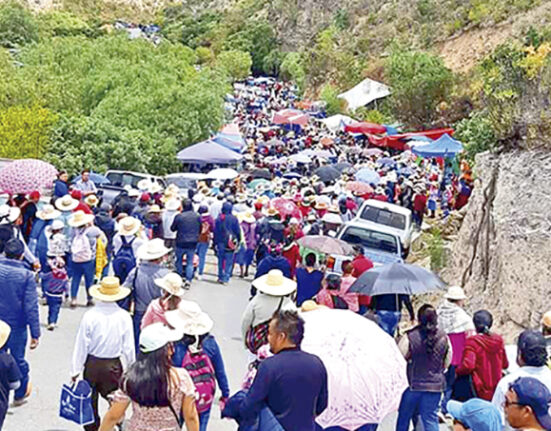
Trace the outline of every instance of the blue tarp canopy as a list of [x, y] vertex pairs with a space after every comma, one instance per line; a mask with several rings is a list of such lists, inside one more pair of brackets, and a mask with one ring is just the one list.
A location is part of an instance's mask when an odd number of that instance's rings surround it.
[[182, 150], [177, 155], [177, 159], [184, 163], [195, 163], [204, 164], [208, 163], [217, 164], [230, 164], [238, 162], [243, 159], [243, 156], [213, 141], [208, 140], [193, 145]]
[[438, 139], [427, 145], [420, 146], [412, 148], [412, 152], [422, 157], [428, 158], [437, 157], [452, 158], [463, 150], [463, 146], [462, 143], [452, 138], [447, 133], [444, 134]]

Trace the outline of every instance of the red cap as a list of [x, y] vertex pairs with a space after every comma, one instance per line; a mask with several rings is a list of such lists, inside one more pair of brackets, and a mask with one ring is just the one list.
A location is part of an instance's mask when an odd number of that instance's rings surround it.
[[152, 199], [151, 198], [149, 194], [150, 193], [143, 193], [140, 198], [140, 201], [144, 202], [148, 202]]
[[260, 202], [255, 202], [255, 204], [254, 205], [256, 210], [261, 210], [263, 208], [263, 204]]
[[78, 200], [82, 199], [82, 194], [80, 190], [72, 190], [71, 193], [71, 197]]
[[35, 190], [29, 194], [29, 199], [32, 200], [39, 200], [41, 195], [39, 191]]

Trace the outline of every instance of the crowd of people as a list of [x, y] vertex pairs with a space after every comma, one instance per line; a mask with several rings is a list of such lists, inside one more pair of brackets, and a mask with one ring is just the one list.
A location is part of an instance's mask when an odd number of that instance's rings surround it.
[[[395, 340], [405, 360], [408, 385], [399, 404], [396, 430], [407, 431], [412, 423], [430, 431], [454, 419], [457, 430], [498, 431], [508, 427], [526, 430], [551, 430], [551, 371], [548, 366], [551, 343], [551, 314], [544, 314], [542, 328], [525, 330], [518, 336], [516, 368], [510, 362], [501, 336], [492, 331], [493, 315], [485, 309], [470, 315], [465, 308], [468, 298], [460, 286], [450, 286], [440, 305], [423, 304], [415, 313], [412, 297], [392, 294], [368, 296], [349, 291], [354, 282], [374, 265], [358, 244], [338, 273], [332, 270], [325, 254], [299, 247], [298, 241], [307, 235], [334, 237], [337, 229], [354, 218], [365, 199], [394, 203], [410, 209], [419, 228], [425, 216], [442, 218], [466, 204], [474, 182], [468, 164], [453, 160], [421, 159], [411, 152], [372, 148], [365, 139], [339, 130], [329, 130], [317, 119], [299, 127], [275, 127], [270, 121], [275, 111], [300, 105], [291, 84], [265, 80], [236, 85], [229, 108], [249, 145], [240, 174], [225, 180], [203, 180], [183, 196], [176, 186], [161, 188], [146, 181], [123, 190], [112, 203], [104, 202], [87, 169], [72, 184], [66, 171], [60, 171], [49, 196], [38, 190], [25, 196], [11, 196], [0, 207], [0, 424], [7, 410], [10, 390], [14, 390], [14, 407], [24, 404], [31, 394], [30, 371], [25, 355], [30, 330], [30, 349], [36, 349], [40, 340], [39, 301], [47, 308], [47, 330], [55, 331], [63, 304], [74, 310], [79, 305], [88, 307], [76, 335], [71, 370], [73, 380], [85, 379], [92, 389], [93, 421], [84, 426], [87, 431], [109, 431], [123, 424], [128, 431], [207, 430], [213, 404], [218, 401], [223, 417], [237, 420], [240, 430], [306, 431], [323, 430], [315, 420], [329, 404], [328, 366], [317, 356], [300, 349], [305, 333], [304, 313], [315, 313], [322, 309], [340, 309], [367, 317]], [[250, 300], [241, 317], [241, 334], [251, 362], [239, 390], [232, 395], [221, 348], [213, 334], [214, 322], [198, 303], [186, 299], [187, 291], [203, 278], [227, 286], [234, 277], [251, 280]], [[102, 419], [98, 410], [99, 395], [109, 401], [109, 409]], [[399, 328], [403, 306], [408, 312], [410, 329]], [[217, 260], [214, 280], [208, 278], [211, 252]], [[366, 423], [355, 431], [375, 430], [379, 423]], [[78, 304], [80, 286], [85, 288], [86, 303]], [[358, 175], [363, 170], [375, 173], [369, 178]], [[132, 413], [125, 421], [129, 405]]]

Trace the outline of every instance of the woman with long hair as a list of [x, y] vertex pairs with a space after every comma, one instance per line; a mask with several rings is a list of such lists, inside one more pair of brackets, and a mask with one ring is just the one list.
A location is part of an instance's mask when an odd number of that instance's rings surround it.
[[408, 431], [410, 422], [414, 415], [420, 415], [425, 431], [438, 431], [438, 420], [437, 413], [442, 393], [446, 386], [445, 373], [451, 361], [451, 347], [447, 336], [437, 325], [438, 319], [436, 311], [431, 305], [425, 304], [418, 311], [418, 325], [406, 333], [399, 342], [399, 347], [407, 362], [407, 371], [409, 386], [402, 395], [396, 429], [398, 431]]
[[150, 325], [143, 329], [140, 335], [140, 350], [136, 362], [132, 364], [121, 380], [120, 389], [114, 394], [112, 403], [101, 424], [99, 431], [112, 431], [116, 425], [123, 419], [128, 406], [132, 403], [132, 415], [125, 427], [125, 431], [180, 431], [184, 422], [188, 431], [199, 431], [199, 420], [195, 404], [195, 387], [189, 374], [185, 369], [172, 367], [171, 358], [174, 352], [172, 343], [182, 338], [181, 332], [172, 330], [159, 322]]

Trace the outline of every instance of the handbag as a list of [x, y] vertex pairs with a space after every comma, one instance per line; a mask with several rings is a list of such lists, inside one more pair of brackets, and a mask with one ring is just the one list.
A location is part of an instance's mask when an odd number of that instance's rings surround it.
[[[268, 334], [269, 324], [271, 319], [267, 320], [267, 321], [260, 323], [255, 326], [251, 326], [247, 331], [245, 337], [245, 344], [247, 348], [251, 353], [256, 354], [261, 347], [268, 342]], [[276, 313], [280, 310], [284, 299], [282, 296], [276, 311]]]
[[81, 380], [70, 385], [66, 384], [62, 386], [60, 401], [60, 409], [59, 416], [82, 426], [91, 424], [95, 422], [92, 404], [92, 391], [89, 383], [85, 380]]

